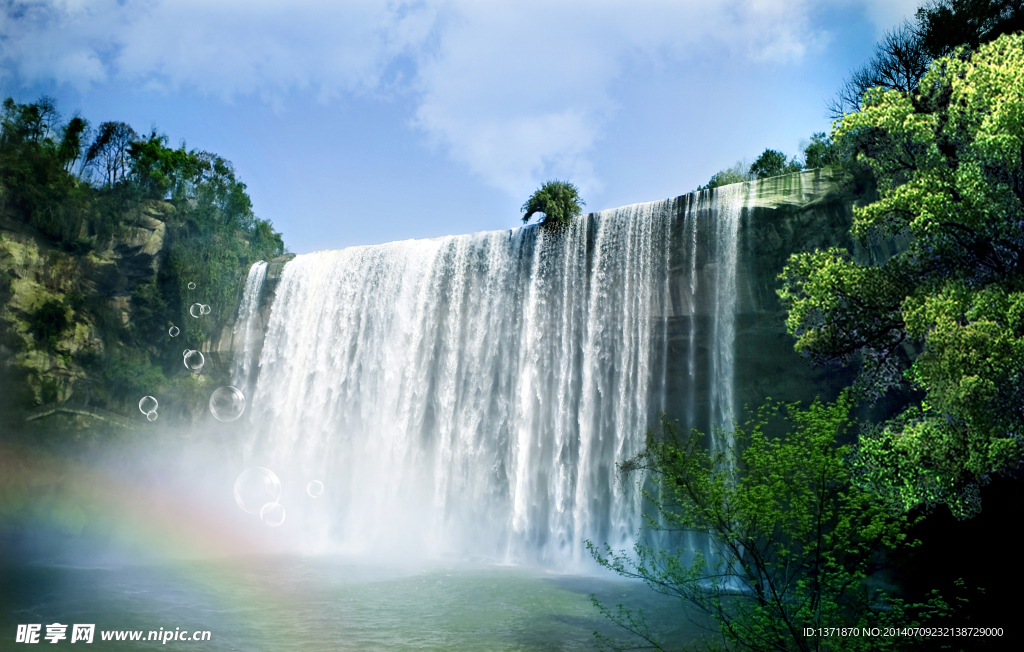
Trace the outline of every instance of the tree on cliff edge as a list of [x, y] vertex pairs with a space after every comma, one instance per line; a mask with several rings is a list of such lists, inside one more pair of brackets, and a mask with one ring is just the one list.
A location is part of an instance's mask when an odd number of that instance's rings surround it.
[[1024, 34], [1003, 36], [981, 47], [969, 58], [963, 49], [933, 64], [914, 95], [875, 88], [864, 95], [862, 109], [837, 121], [832, 137], [852, 143], [858, 160], [870, 166], [878, 182], [879, 201], [855, 209], [851, 234], [866, 246], [887, 238], [902, 238], [907, 248], [878, 266], [857, 263], [843, 248], [793, 255], [781, 275], [783, 286], [779, 294], [788, 311], [787, 325], [799, 350], [818, 364], [845, 365], [860, 359], [862, 367], [857, 386], [867, 398], [875, 399], [891, 388], [906, 384], [925, 393], [923, 400], [880, 427], [862, 435], [853, 462], [860, 485], [888, 497], [902, 510], [945, 503], [961, 519], [980, 510], [979, 489], [996, 475], [1018, 473], [1024, 463], [1024, 105]]
[[522, 219], [524, 223], [528, 222], [535, 213], [542, 213], [546, 216], [539, 224], [546, 228], [557, 228], [567, 226], [573, 218], [581, 214], [582, 210], [581, 206], [586, 204], [580, 197], [577, 187], [569, 182], [553, 180], [544, 183], [541, 188], [534, 192], [521, 209], [524, 214]]

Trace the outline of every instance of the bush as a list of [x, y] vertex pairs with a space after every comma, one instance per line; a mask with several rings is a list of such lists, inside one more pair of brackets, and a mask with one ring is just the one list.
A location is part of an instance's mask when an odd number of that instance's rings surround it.
[[67, 309], [62, 302], [52, 299], [45, 302], [28, 317], [29, 330], [35, 337], [38, 343], [45, 348], [51, 351], [55, 350], [59, 337], [69, 324], [66, 314]]
[[[907, 518], [893, 513], [885, 501], [855, 487], [843, 459], [849, 449], [836, 443], [848, 428], [852, 394], [847, 390], [832, 404], [815, 403], [805, 410], [795, 405], [765, 404], [754, 421], [732, 433], [735, 441], [719, 453], [708, 453], [701, 433], [680, 434], [675, 423], [663, 418], [662, 437], [649, 432], [645, 451], [619, 466], [623, 472], [650, 476], [652, 489], [643, 491], [657, 512], [647, 519], [649, 529], [668, 533], [710, 535], [710, 553], [665, 550], [639, 540], [632, 553], [599, 548], [588, 541], [586, 545], [597, 562], [620, 575], [645, 581], [654, 590], [682, 600], [707, 614], [719, 624], [728, 649], [773, 650], [854, 650], [915, 648], [923, 642], [918, 636], [901, 639], [807, 638], [804, 628], [909, 626], [933, 616], [948, 615], [951, 607], [933, 592], [927, 604], [909, 605], [881, 594], [870, 595], [865, 580], [879, 550], [904, 545]], [[600, 610], [616, 624], [646, 640], [654, 649], [662, 649], [643, 617], [621, 608], [615, 613], [595, 601]], [[791, 426], [783, 439], [766, 435], [769, 420], [784, 418]]]

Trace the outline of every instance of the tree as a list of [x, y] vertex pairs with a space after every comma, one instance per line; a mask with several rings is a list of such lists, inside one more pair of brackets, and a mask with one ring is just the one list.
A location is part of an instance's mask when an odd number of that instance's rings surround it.
[[75, 164], [81, 156], [82, 141], [88, 130], [88, 122], [76, 114], [61, 130], [62, 138], [58, 150], [58, 161], [65, 171], [72, 172]]
[[139, 139], [138, 135], [128, 124], [121, 122], [104, 122], [100, 126], [95, 140], [88, 150], [86, 157], [86, 165], [92, 164], [99, 168], [103, 177], [103, 183], [107, 186], [112, 186], [126, 177], [131, 169], [130, 146]]
[[800, 171], [802, 166], [795, 158], [791, 161], [787, 163], [785, 153], [767, 148], [754, 162], [750, 168], [751, 175], [758, 179], [762, 179], [789, 173]]
[[934, 58], [951, 55], [956, 47], [963, 45], [970, 51], [976, 50], [979, 45], [990, 42], [1003, 34], [1021, 31], [1024, 27], [1024, 0], [933, 0], [916, 11], [916, 34], [924, 51]]
[[754, 178], [750, 171], [750, 168], [741, 161], [737, 161], [733, 166], [725, 170], [720, 171], [712, 176], [707, 185], [703, 186], [698, 186], [697, 191], [748, 181]]
[[908, 94], [916, 90], [920, 79], [925, 73], [932, 59], [925, 50], [924, 45], [913, 26], [907, 22], [898, 27], [886, 32], [880, 42], [876, 44], [874, 54], [867, 64], [856, 70], [846, 79], [835, 97], [828, 106], [828, 112], [833, 119], [838, 119], [847, 113], [859, 110], [864, 93], [873, 88], [879, 87]]
[[[19, 104], [9, 97], [4, 101], [0, 121], [0, 182], [6, 187], [8, 199], [31, 225], [73, 249], [78, 249], [86, 244], [82, 238], [91, 214], [91, 207], [87, 190], [80, 185], [69, 171], [80, 156], [81, 139], [88, 124], [77, 115], [65, 125], [60, 125], [60, 115], [53, 100], [43, 95], [35, 104]], [[57, 143], [53, 137], [58, 134], [62, 137]]]
[[[876, 596], [887, 609], [872, 609], [864, 581], [878, 550], [905, 545], [905, 517], [894, 514], [882, 500], [853, 486], [844, 458], [849, 448], [836, 443], [848, 426], [853, 397], [846, 390], [834, 404], [813, 403], [808, 409], [768, 402], [745, 428], [736, 427], [733, 444], [717, 454], [708, 454], [701, 432], [680, 436], [674, 423], [663, 417], [663, 437], [648, 433], [646, 447], [637, 457], [620, 465], [624, 473], [647, 474], [653, 487], [643, 493], [656, 508], [647, 525], [655, 531], [708, 534], [710, 538], [710, 555], [697, 554], [688, 562], [684, 551], [665, 550], [639, 540], [632, 554], [586, 544], [597, 563], [623, 576], [645, 581], [653, 590], [682, 600], [709, 615], [718, 625], [729, 647], [751, 650], [834, 650], [893, 649], [921, 641], [855, 637], [823, 638], [805, 635], [805, 628], [907, 626], [931, 610], [945, 612], [945, 603], [934, 594], [928, 605], [905, 605], [902, 601]], [[606, 616], [657, 649], [663, 649], [643, 618], [621, 608], [614, 613], [596, 602]], [[782, 417], [791, 425], [784, 438], [769, 437], [765, 431], [769, 421]]]
[[544, 183], [541, 188], [534, 192], [521, 209], [524, 214], [522, 219], [524, 223], [528, 222], [535, 213], [543, 213], [546, 217], [539, 223], [545, 228], [557, 228], [567, 226], [573, 218], [581, 214], [581, 206], [586, 204], [580, 197], [576, 186], [568, 182], [556, 180], [552, 180]]
[[1024, 149], [1024, 34], [1002, 36], [967, 57], [963, 50], [936, 61], [913, 96], [877, 88], [864, 95], [862, 110], [838, 121], [833, 136], [853, 142], [857, 158], [871, 167], [877, 180], [880, 200], [855, 209], [851, 235], [866, 246], [885, 238], [899, 238], [904, 249], [881, 264], [858, 263], [843, 249], [794, 254], [782, 274], [781, 298], [788, 311], [787, 327], [797, 338], [796, 348], [817, 363], [843, 365], [858, 359], [863, 363], [856, 387], [872, 400], [893, 387], [908, 386], [924, 392], [923, 399], [884, 425], [863, 434], [854, 461], [860, 484], [891, 499], [900, 509], [945, 504], [961, 519], [980, 510], [979, 489], [997, 474], [1016, 474], [1024, 458]]
[[147, 138], [134, 141], [127, 147], [131, 162], [131, 173], [134, 181], [144, 196], [156, 199], [167, 199], [173, 197], [175, 193], [184, 191], [183, 184], [198, 174], [200, 165], [199, 158], [195, 152], [186, 152], [184, 144], [177, 150], [166, 147], [168, 136], [158, 133], [154, 128]]
[[810, 143], [804, 148], [804, 155], [805, 159], [804, 164], [805, 168], [812, 169], [838, 165], [843, 162], [843, 158], [838, 147], [824, 131], [812, 134]]

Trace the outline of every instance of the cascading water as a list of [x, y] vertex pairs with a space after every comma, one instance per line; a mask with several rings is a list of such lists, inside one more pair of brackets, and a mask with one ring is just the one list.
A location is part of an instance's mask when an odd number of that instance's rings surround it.
[[261, 331], [260, 326], [259, 301], [267, 270], [267, 262], [259, 261], [251, 265], [244, 288], [233, 333], [233, 349], [241, 352], [235, 355], [231, 373], [232, 385], [247, 393], [252, 380], [252, 375], [262, 343], [256, 340]]
[[[304, 487], [310, 480], [322, 480], [326, 492], [314, 502], [295, 492], [288, 517], [314, 547], [330, 542], [347, 551], [378, 551], [404, 543], [426, 552], [471, 552], [484, 557], [566, 566], [586, 558], [584, 540], [629, 548], [641, 526], [641, 501], [633, 480], [623, 481], [615, 465], [637, 453], [665, 400], [670, 318], [690, 311], [688, 424], [694, 422], [699, 302], [712, 302], [713, 343], [705, 365], [711, 370], [710, 423], [724, 425], [732, 419], [732, 378], [738, 222], [748, 188], [745, 184], [680, 198], [597, 213], [574, 221], [566, 230], [554, 233], [535, 227], [322, 252], [297, 257], [283, 269], [262, 344], [259, 373], [248, 414], [247, 464], [274, 467], [285, 485]], [[698, 269], [698, 240], [712, 256]], [[699, 287], [709, 279], [705, 266], [713, 266], [712, 288]], [[689, 295], [681, 307], [673, 307], [675, 294]], [[672, 284], [688, 283], [688, 292], [677, 293]]]
[[745, 204], [745, 198], [751, 189], [749, 184], [733, 184], [721, 188], [717, 197], [714, 226], [716, 233], [715, 241], [718, 248], [715, 267], [715, 286], [711, 390], [711, 409], [710, 426], [731, 432], [735, 415], [734, 396], [734, 374], [735, 366], [734, 353], [737, 294], [737, 271], [738, 233], [741, 214]]

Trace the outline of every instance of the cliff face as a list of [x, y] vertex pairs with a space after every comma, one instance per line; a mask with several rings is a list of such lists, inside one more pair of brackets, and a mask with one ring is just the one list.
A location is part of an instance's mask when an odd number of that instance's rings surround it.
[[[794, 350], [795, 338], [785, 330], [786, 312], [776, 292], [782, 286], [778, 277], [793, 253], [836, 247], [847, 249], [860, 263], [881, 263], [900, 249], [902, 242], [883, 241], [866, 250], [848, 236], [858, 200], [830, 174], [829, 169], [817, 169], [757, 181], [755, 190], [742, 212], [737, 235], [736, 301], [734, 359], [735, 404], [740, 415], [744, 406], [754, 409], [768, 397], [788, 402], [795, 401], [831, 400], [854, 379], [855, 368], [815, 367]], [[689, 349], [707, 350], [713, 306], [700, 291], [713, 285], [715, 272], [710, 252], [721, 245], [715, 241], [715, 229], [705, 227], [698, 235], [696, 247], [689, 251], [681, 221], [678, 225], [670, 286], [673, 297], [668, 322], [666, 410], [670, 415], [682, 413], [681, 402], [692, 393], [698, 414], [708, 412], [708, 370], [697, 368], [691, 378], [688, 367]], [[892, 407], [884, 401], [873, 407], [864, 406], [861, 417], [873, 420], [887, 414]], [[696, 271], [696, 301], [690, 301], [691, 267]], [[681, 207], [696, 200], [693, 194], [677, 198]], [[690, 343], [691, 323], [697, 337]], [[899, 401], [898, 395], [886, 400]]]
[[[91, 380], [81, 361], [85, 357], [103, 355], [115, 330], [129, 324], [132, 314], [131, 295], [139, 286], [155, 282], [165, 257], [166, 233], [165, 217], [175, 209], [165, 202], [147, 202], [138, 208], [123, 236], [101, 248], [80, 255], [61, 250], [48, 238], [24, 222], [9, 208], [0, 212], [0, 384], [9, 410], [33, 404], [68, 401], [74, 397], [82, 399]], [[47, 302], [58, 302], [63, 308], [64, 319], [41, 310]]]

